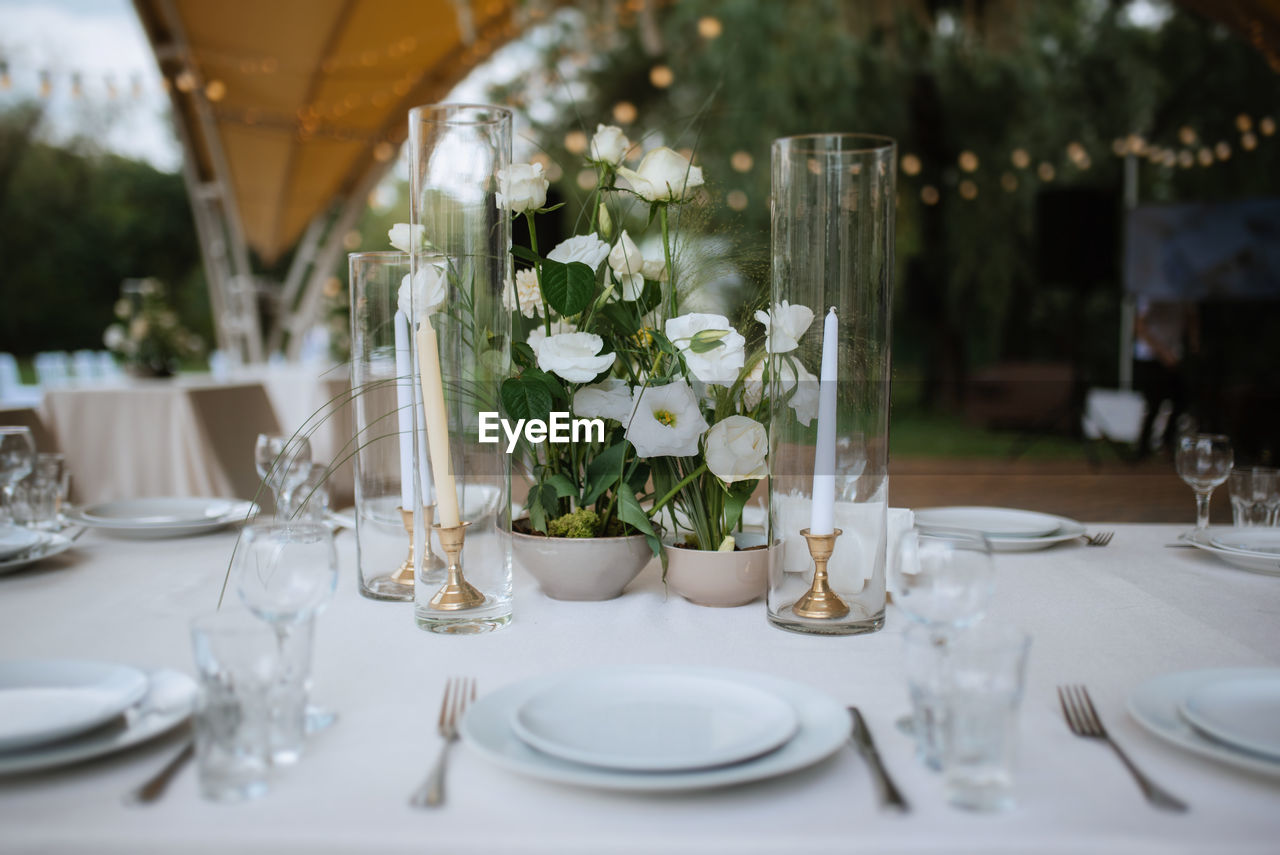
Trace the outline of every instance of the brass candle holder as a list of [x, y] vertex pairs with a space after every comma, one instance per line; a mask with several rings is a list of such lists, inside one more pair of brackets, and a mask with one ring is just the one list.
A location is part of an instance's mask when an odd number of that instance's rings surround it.
[[[415, 584], [414, 565], [414, 532], [412, 511], [400, 508], [400, 513], [409, 541], [407, 556], [400, 566], [391, 576], [393, 582], [412, 588]], [[424, 506], [423, 511], [427, 535], [427, 549], [424, 556], [424, 572], [443, 569], [446, 565], [430, 548], [430, 532], [433, 526], [434, 506]]]
[[849, 606], [829, 587], [827, 565], [833, 552], [836, 538], [842, 534], [842, 529], [835, 528], [830, 534], [820, 535], [811, 534], [809, 528], [804, 528], [800, 533], [806, 539], [809, 551], [814, 562], [814, 577], [810, 590], [793, 605], [792, 610], [795, 615], [805, 618], [822, 619], [834, 619], [843, 617], [849, 613]]
[[444, 527], [438, 524], [432, 526], [438, 537], [447, 559], [447, 581], [429, 602], [429, 607], [436, 610], [453, 611], [475, 608], [485, 603], [486, 596], [464, 579], [460, 563], [460, 556], [464, 542], [466, 529], [470, 523], [465, 521], [456, 526]]

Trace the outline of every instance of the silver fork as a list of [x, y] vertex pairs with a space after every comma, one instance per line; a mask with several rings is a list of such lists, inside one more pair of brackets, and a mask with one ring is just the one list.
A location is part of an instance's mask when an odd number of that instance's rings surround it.
[[468, 704], [476, 699], [476, 680], [466, 678], [451, 678], [446, 684], [438, 722], [438, 733], [444, 741], [431, 772], [410, 798], [410, 805], [416, 807], [433, 807], [443, 803], [445, 793], [444, 782], [448, 752], [451, 746], [459, 737], [457, 725]]
[[1174, 812], [1185, 812], [1189, 809], [1186, 804], [1157, 785], [1138, 769], [1107, 732], [1085, 686], [1058, 686], [1058, 694], [1065, 718], [1071, 731], [1079, 737], [1105, 740], [1114, 751], [1135, 779], [1149, 803], [1158, 808]]
[[1088, 546], [1099, 547], [1104, 547], [1108, 545], [1114, 536], [1114, 532], [1109, 531], [1107, 532], [1101, 532], [1090, 535], [1081, 535], [1085, 540]]

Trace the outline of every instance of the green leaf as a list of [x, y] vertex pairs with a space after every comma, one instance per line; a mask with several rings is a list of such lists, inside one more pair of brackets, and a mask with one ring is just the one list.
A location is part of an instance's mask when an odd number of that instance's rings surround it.
[[730, 532], [736, 529], [741, 519], [744, 508], [758, 484], [758, 479], [746, 481], [738, 481], [727, 487], [724, 505], [725, 525], [724, 532]]
[[663, 558], [663, 551], [661, 541], [650, 520], [634, 495], [626, 490], [618, 492], [618, 518], [645, 536], [648, 545], [656, 557]]
[[627, 449], [627, 444], [619, 442], [607, 448], [594, 458], [587, 466], [587, 483], [579, 506], [586, 507], [592, 505], [606, 492], [618, 482], [621, 471], [623, 457]]
[[529, 491], [526, 501], [530, 523], [534, 529], [543, 533], [547, 533], [547, 514], [541, 500], [542, 484], [535, 484]]
[[536, 356], [530, 346], [525, 342], [517, 342], [512, 345], [511, 356], [512, 360], [515, 365], [522, 368], [529, 368], [536, 364]]
[[557, 377], [537, 368], [527, 368], [521, 376], [530, 381], [540, 383], [552, 397], [554, 401], [568, 403], [569, 397], [564, 386]]
[[581, 262], [571, 262], [567, 264], [546, 260], [542, 266], [542, 291], [549, 305], [564, 317], [577, 315], [589, 305], [595, 293], [596, 285], [595, 274], [589, 266]]
[[557, 473], [546, 479], [545, 486], [551, 487], [555, 492], [556, 498], [577, 498], [578, 492], [576, 487], [570, 479], [565, 475], [561, 473]]
[[549, 213], [554, 211], [562, 207], [567, 203], [561, 202], [551, 206], [538, 209], [535, 213], [542, 214]]
[[638, 315], [643, 315], [648, 313], [661, 304], [663, 296], [663, 288], [658, 282], [652, 281], [647, 281], [645, 285], [640, 298], [636, 303], [636, 311]]
[[596, 316], [598, 324], [600, 319], [604, 319], [610, 328], [611, 333], [620, 337], [630, 337], [640, 330], [639, 315], [623, 303], [610, 303], [603, 307]]
[[517, 245], [513, 245], [511, 251], [515, 257], [536, 265], [542, 262], [542, 258], [530, 249], [526, 247]]
[[552, 396], [545, 385], [537, 380], [522, 376], [505, 380], [501, 387], [501, 396], [507, 418], [516, 420], [541, 419], [546, 420], [551, 410], [553, 403]]

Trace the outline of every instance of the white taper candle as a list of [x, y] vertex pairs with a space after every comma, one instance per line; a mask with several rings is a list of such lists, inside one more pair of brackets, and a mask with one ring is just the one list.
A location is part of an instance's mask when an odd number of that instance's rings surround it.
[[443, 528], [453, 528], [461, 524], [454, 476], [451, 466], [447, 414], [444, 397], [437, 336], [429, 320], [424, 319], [417, 332], [418, 357], [427, 437], [433, 473], [435, 477], [436, 501], [435, 521]]
[[838, 323], [836, 311], [832, 306], [825, 317], [819, 384], [818, 418], [814, 462], [810, 532], [814, 535], [832, 534], [834, 529], [835, 472], [837, 379]]

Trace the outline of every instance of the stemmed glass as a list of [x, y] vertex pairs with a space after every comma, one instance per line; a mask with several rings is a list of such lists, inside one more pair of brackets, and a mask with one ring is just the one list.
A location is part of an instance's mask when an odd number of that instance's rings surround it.
[[312, 451], [308, 437], [301, 436], [289, 437], [259, 434], [255, 446], [255, 461], [257, 472], [273, 493], [278, 517], [287, 519], [292, 515], [294, 493], [311, 472]]
[[0, 489], [3, 493], [5, 507], [12, 507], [14, 487], [32, 471], [36, 456], [34, 440], [29, 428], [17, 426], [0, 427]]
[[1179, 438], [1175, 459], [1177, 474], [1195, 491], [1197, 512], [1196, 531], [1206, 531], [1209, 527], [1210, 499], [1213, 489], [1226, 481], [1233, 467], [1233, 451], [1228, 436], [1213, 434], [1188, 434]]
[[[274, 523], [253, 524], [245, 528], [236, 555], [236, 580], [238, 595], [247, 608], [275, 629], [282, 664], [278, 687], [282, 718], [273, 738], [275, 759], [286, 763], [300, 755], [302, 732], [319, 730], [331, 723], [334, 715], [307, 705], [314, 620], [332, 598], [337, 585], [337, 560], [331, 530], [321, 523]], [[290, 709], [299, 715], [289, 717]]]

